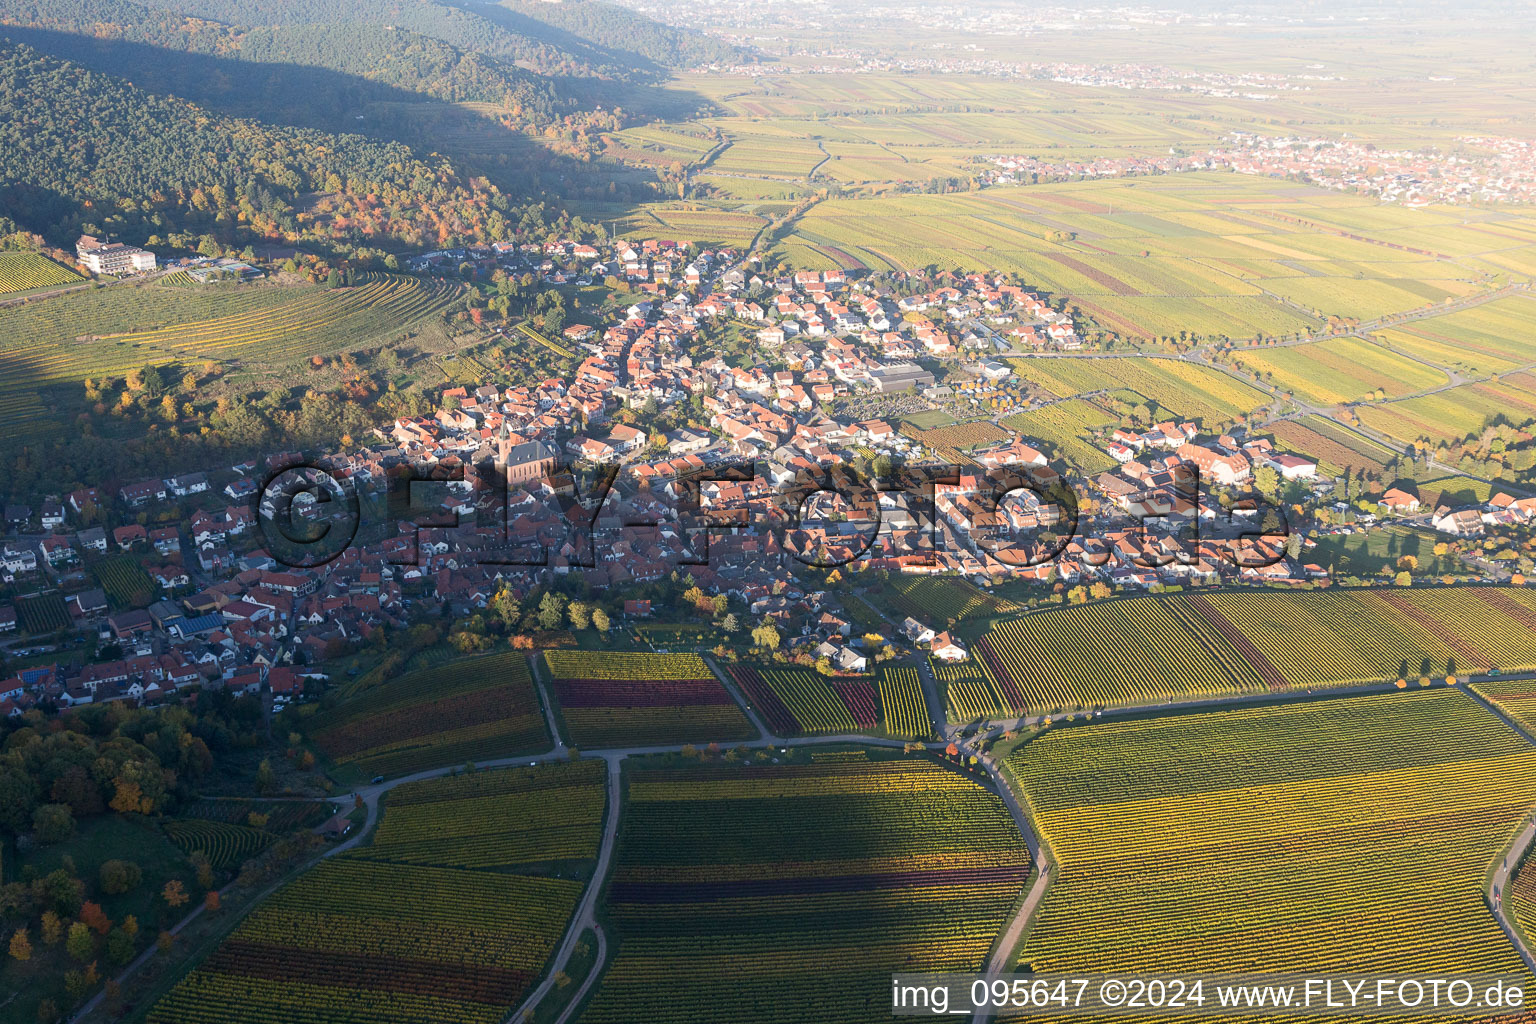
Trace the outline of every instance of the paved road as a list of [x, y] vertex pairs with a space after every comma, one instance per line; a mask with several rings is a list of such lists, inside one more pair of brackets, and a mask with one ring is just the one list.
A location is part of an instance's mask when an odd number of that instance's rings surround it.
[[[607, 802], [602, 839], [592, 877], [558, 947], [542, 981], [507, 1019], [514, 1023], [535, 1007], [554, 986], [557, 974], [566, 968], [583, 930], [598, 927], [595, 915], [595, 906], [610, 864], [617, 836], [621, 802], [621, 756], [604, 755], [607, 777]], [[559, 1019], [564, 1020], [581, 998], [593, 979], [601, 972], [606, 948], [599, 928], [599, 953], [582, 987]]]

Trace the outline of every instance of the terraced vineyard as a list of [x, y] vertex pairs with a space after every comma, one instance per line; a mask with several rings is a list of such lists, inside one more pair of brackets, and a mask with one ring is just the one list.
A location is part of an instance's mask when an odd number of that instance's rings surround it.
[[1040, 973], [1092, 970], [1113, 962], [1119, 971], [1367, 973], [1401, 971], [1405, 955], [1427, 976], [1480, 972], [1524, 976], [1523, 964], [1483, 900], [1484, 874], [1536, 798], [1536, 750], [1460, 691], [1438, 690], [1092, 725], [1048, 732], [1009, 755], [1005, 764], [1060, 868], [1018, 959], [1022, 968]]
[[1227, 694], [1379, 683], [1407, 676], [1480, 673], [1494, 666], [1507, 670], [1536, 669], [1536, 593], [1522, 589], [1484, 589], [1344, 591], [1304, 594], [1238, 592], [1137, 598], [1052, 610], [997, 624], [974, 647], [997, 681], [997, 694], [1011, 713], [1068, 711], [1101, 705], [1153, 704]]
[[60, 388], [64, 398], [78, 398], [79, 391], [63, 388], [90, 378], [120, 377], [144, 365], [232, 359], [279, 362], [366, 345], [386, 335], [402, 331], [448, 305], [460, 286], [379, 273], [352, 287], [336, 289], [258, 285], [208, 291], [160, 285], [83, 290], [10, 309], [0, 319], [0, 429], [28, 433], [48, 430], [50, 405], [38, 392]]
[[258, 854], [275, 840], [276, 835], [243, 825], [203, 820], [177, 820], [165, 823], [164, 831], [175, 845], [189, 855], [195, 852], [202, 852], [214, 867], [219, 869], [237, 867], [246, 860]]
[[763, 717], [770, 730], [778, 736], [845, 734], [876, 729], [882, 719], [879, 691], [869, 682], [858, 679], [832, 679], [810, 669], [794, 667], [757, 667], [737, 664], [729, 669], [733, 680]]
[[57, 263], [40, 253], [27, 251], [0, 252], [0, 295], [81, 282], [82, 278], [78, 273]]
[[742, 740], [754, 734], [751, 725], [725, 688], [697, 655], [547, 651], [542, 654], [552, 682], [552, 695], [574, 746], [594, 748]]
[[1001, 799], [949, 769], [925, 760], [866, 761], [848, 756], [795, 765], [627, 767], [628, 796], [607, 908], [618, 949], [581, 1020], [587, 1024], [694, 1021], [707, 1006], [707, 1019], [743, 1024], [814, 1020], [823, 1024], [871, 1020], [889, 1012], [889, 974], [896, 970], [974, 970], [980, 967], [1030, 874], [1028, 853]]
[[116, 335], [101, 335], [103, 341], [117, 341], [173, 357], [218, 358], [249, 356], [271, 360], [293, 359], [357, 344], [385, 332], [400, 329], [445, 306], [458, 293], [458, 287], [405, 276], [369, 273], [354, 287], [313, 291], [303, 298], [257, 312]]
[[552, 743], [523, 654], [504, 651], [412, 671], [303, 721], [304, 730], [320, 749], [340, 764], [353, 765], [363, 774], [400, 775], [430, 767], [505, 757], [547, 748]]
[[[150, 1024], [398, 1024], [402, 1019], [431, 1024], [500, 1024], [542, 972], [581, 894], [582, 881], [539, 873], [543, 864], [577, 862], [577, 872], [589, 871], [596, 855], [604, 797], [604, 765], [578, 762], [455, 777], [404, 786], [392, 793], [376, 843], [320, 863], [257, 907], [216, 950], [148, 1012]], [[543, 816], [526, 813], [537, 802], [575, 806], [573, 821], [549, 830]]]

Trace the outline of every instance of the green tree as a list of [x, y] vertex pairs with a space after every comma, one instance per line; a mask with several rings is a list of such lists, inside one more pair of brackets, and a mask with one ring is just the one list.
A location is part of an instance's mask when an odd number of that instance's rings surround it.
[[65, 943], [66, 950], [71, 957], [82, 963], [91, 960], [95, 954], [95, 939], [89, 927], [83, 922], [77, 921], [69, 926]]
[[33, 816], [33, 831], [38, 842], [48, 845], [60, 843], [72, 837], [75, 831], [75, 822], [69, 806], [65, 804], [46, 804], [37, 808]]
[[565, 606], [565, 598], [553, 592], [546, 592], [541, 599], [538, 612], [538, 621], [543, 630], [552, 631], [560, 628], [564, 619]]
[[98, 878], [102, 892], [111, 895], [126, 893], [139, 885], [142, 879], [142, 870], [135, 862], [121, 859], [111, 859], [102, 863], [99, 869]]

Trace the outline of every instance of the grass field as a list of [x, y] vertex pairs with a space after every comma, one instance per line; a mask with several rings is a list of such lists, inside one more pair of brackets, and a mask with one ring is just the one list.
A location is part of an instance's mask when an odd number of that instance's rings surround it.
[[1405, 950], [1427, 976], [1480, 971], [1524, 976], [1522, 961], [1483, 902], [1483, 875], [1532, 803], [1536, 784], [1536, 751], [1463, 692], [1446, 690], [1099, 724], [1047, 732], [1009, 756], [1006, 763], [1060, 869], [1019, 958], [1032, 971], [1069, 973], [1115, 963], [1120, 971], [1364, 973], [1399, 970]]
[[[597, 852], [604, 802], [602, 762], [580, 762], [470, 774], [404, 785], [390, 792], [383, 820], [371, 844], [318, 864], [258, 906], [213, 953], [148, 1012], [151, 1024], [271, 1024], [299, 1020], [381, 1024], [408, 1019], [426, 1024], [500, 1024], [542, 972], [584, 887], [578, 878], [551, 876], [551, 864], [589, 873]], [[552, 828], [532, 808], [561, 806], [563, 820]]]
[[976, 970], [981, 964], [1030, 873], [1028, 853], [1001, 799], [946, 767], [918, 759], [866, 761], [851, 754], [791, 765], [666, 767], [626, 766], [627, 795], [616, 863], [607, 896], [610, 941], [618, 946], [582, 1019], [589, 1024], [665, 1023], [700, 1020], [699, 1007], [708, 1004], [707, 1018], [737, 1024], [868, 1021], [888, 1010], [890, 972], [898, 970]]

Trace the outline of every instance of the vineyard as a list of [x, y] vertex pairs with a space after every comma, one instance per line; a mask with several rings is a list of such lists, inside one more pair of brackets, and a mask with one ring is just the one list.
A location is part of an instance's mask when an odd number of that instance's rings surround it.
[[24, 251], [0, 252], [0, 294], [11, 293], [82, 282], [80, 275], [39, 253]]
[[917, 669], [908, 666], [882, 668], [879, 682], [879, 697], [884, 716], [885, 731], [895, 737], [914, 740], [928, 738], [934, 733]]
[[[215, 359], [282, 361], [361, 347], [409, 326], [448, 305], [460, 287], [393, 275], [367, 275], [361, 284], [346, 288], [289, 287], [271, 284], [205, 291], [153, 284], [77, 291], [7, 310], [0, 322], [0, 429], [29, 432], [45, 430], [50, 406], [38, 392], [95, 378], [121, 377], [136, 368]], [[66, 396], [77, 400], [81, 392], [71, 387]]]
[[1493, 678], [1477, 682], [1470, 688], [1496, 706], [1530, 734], [1536, 735], [1536, 681]]
[[[375, 844], [322, 862], [258, 906], [210, 956], [149, 1011], [150, 1024], [394, 1024], [405, 1019], [425, 1024], [500, 1024], [543, 970], [584, 887], [581, 881], [533, 873], [543, 864], [576, 859], [589, 866], [595, 856], [603, 804], [604, 765], [595, 762], [481, 773], [401, 786], [392, 792]], [[542, 799], [545, 806], [574, 804], [582, 822], [550, 830], [543, 814], [529, 815], [526, 808]]]
[[607, 908], [619, 948], [582, 1019], [587, 1024], [700, 1021], [700, 1007], [708, 1007], [707, 1019], [735, 1024], [866, 1021], [887, 1011], [892, 970], [978, 970], [1029, 876], [1028, 853], [1002, 800], [946, 767], [924, 760], [869, 761], [847, 756], [797, 765], [627, 769], [628, 796]]
[[1009, 713], [1068, 711], [1103, 705], [1155, 704], [1220, 695], [1379, 683], [1400, 678], [1536, 668], [1536, 594], [1523, 589], [1478, 589], [1334, 592], [1303, 594], [1237, 592], [1136, 598], [1052, 610], [997, 624], [974, 647], [996, 682], [995, 694]]
[[1329, 421], [1310, 415], [1299, 420], [1282, 420], [1271, 425], [1269, 429], [1281, 450], [1304, 452], [1318, 461], [1324, 472], [1337, 476], [1347, 469], [1372, 474], [1383, 474], [1396, 453], [1359, 435], [1346, 431]]
[[879, 692], [873, 684], [859, 679], [832, 679], [812, 670], [795, 667], [758, 667], [739, 665], [729, 669], [733, 680], [763, 717], [770, 730], [777, 736], [847, 734], [876, 729], [882, 719]]
[[230, 797], [204, 797], [189, 804], [179, 813], [182, 818], [234, 824], [248, 824], [252, 813], [266, 819], [265, 828], [270, 832], [281, 834], [317, 825], [330, 817], [334, 810], [330, 804], [320, 800], [306, 801], [293, 799], [265, 800]]
[[1110, 425], [1117, 419], [1089, 401], [1078, 399], [1071, 399], [1009, 416], [1002, 421], [1002, 425], [1023, 435], [1029, 443], [1043, 442], [1043, 448], [1050, 457], [1066, 461], [1085, 473], [1101, 471], [1116, 465], [1115, 460], [1088, 439], [1088, 435], [1095, 429]]
[[1122, 971], [1363, 973], [1399, 969], [1407, 953], [1424, 973], [1521, 973], [1522, 962], [1483, 901], [1483, 876], [1536, 794], [1536, 751], [1465, 694], [1452, 689], [1090, 725], [1045, 733], [1006, 758], [1006, 766], [1061, 868], [1019, 956], [1030, 971], [1071, 973], [1113, 963]]
[[934, 450], [956, 449], [965, 450], [1010, 440], [1011, 434], [988, 420], [969, 423], [941, 426], [925, 429], [919, 429], [904, 422], [901, 428], [903, 434], [917, 443]]
[[1390, 398], [1432, 389], [1448, 383], [1447, 375], [1361, 338], [1339, 338], [1296, 347], [1246, 350], [1236, 354], [1243, 371], [1261, 374], [1266, 382], [1293, 393], [1304, 402], [1315, 405], [1332, 405], [1371, 397], [1378, 390]]
[[749, 738], [753, 731], [743, 712], [701, 658], [692, 654], [604, 653], [565, 651], [544, 651], [543, 658], [552, 680], [552, 695], [574, 746], [592, 748], [737, 740]]
[[1062, 398], [1116, 388], [1132, 390], [1176, 418], [1197, 420], [1208, 426], [1229, 421], [1267, 403], [1267, 395], [1216, 370], [1172, 359], [1148, 358], [1106, 358], [1102, 359], [1020, 358], [1009, 361], [1020, 375]]
[[465, 868], [490, 868], [596, 858], [604, 810], [604, 762], [593, 760], [456, 775], [451, 778], [402, 784], [389, 792], [388, 812], [373, 837], [368, 855], [377, 859]]
[[927, 624], [953, 624], [974, 616], [993, 616], [1018, 610], [1018, 606], [988, 593], [958, 577], [902, 574], [892, 574], [872, 596], [890, 604], [901, 616], [911, 616]]
[[1011, 686], [1004, 692], [983, 660], [974, 658], [959, 664], [930, 659], [930, 667], [940, 687], [946, 709], [946, 718], [951, 721], [970, 722], [982, 719], [1000, 718], [1018, 714], [1023, 703], [1016, 690]]
[[355, 765], [362, 774], [403, 775], [429, 767], [499, 758], [546, 748], [551, 741], [524, 656], [516, 652], [504, 651], [415, 670], [364, 692], [361, 696], [315, 715], [302, 724], [317, 746], [339, 764]]
[[236, 867], [264, 850], [276, 838], [273, 834], [243, 825], [203, 820], [177, 820], [168, 822], [163, 827], [168, 838], [185, 853], [203, 852], [213, 867], [220, 869]]
[[69, 627], [72, 621], [62, 594], [54, 589], [37, 595], [17, 599], [14, 603], [22, 630], [34, 634], [49, 633]]
[[153, 601], [157, 585], [136, 559], [125, 555], [107, 557], [95, 563], [91, 569], [115, 609], [134, 609], [147, 607]]
[[250, 356], [271, 360], [293, 359], [355, 346], [382, 333], [398, 330], [446, 306], [456, 295], [459, 287], [403, 276], [369, 273], [354, 287], [316, 290], [294, 301], [250, 313], [123, 334], [99, 336], [102, 341], [116, 341], [176, 358], [222, 358]]

